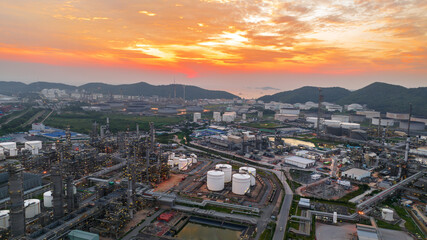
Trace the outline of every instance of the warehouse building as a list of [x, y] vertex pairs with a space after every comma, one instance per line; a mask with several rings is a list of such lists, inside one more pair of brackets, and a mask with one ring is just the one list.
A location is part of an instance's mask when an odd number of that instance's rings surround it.
[[342, 173], [342, 177], [350, 178], [356, 180], [360, 181], [362, 179], [366, 177], [370, 177], [371, 176], [371, 172], [362, 169], [356, 168], [352, 168]]
[[292, 156], [285, 158], [285, 163], [302, 168], [307, 168], [311, 167], [315, 165], [315, 161], [309, 159], [296, 156]]

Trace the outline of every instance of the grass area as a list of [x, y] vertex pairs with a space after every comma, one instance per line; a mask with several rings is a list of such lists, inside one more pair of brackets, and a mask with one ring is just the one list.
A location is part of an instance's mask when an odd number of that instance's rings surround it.
[[303, 185], [299, 183], [288, 179], [286, 179], [286, 181], [292, 190], [293, 191], [294, 191], [301, 186]]
[[406, 210], [406, 209], [401, 206], [392, 206], [400, 217], [406, 221], [405, 224], [405, 228], [410, 232], [416, 235], [418, 236], [416, 237], [426, 237], [416, 224], [410, 215]]
[[254, 123], [250, 122], [252, 123], [245, 123], [240, 125], [245, 126], [255, 128], [274, 129], [280, 127], [282, 127], [282, 125], [274, 122], [252, 122]]
[[154, 122], [156, 129], [160, 129], [165, 126], [179, 123], [185, 119], [183, 116], [172, 116], [168, 117], [164, 116], [145, 116], [129, 115], [114, 113], [105, 113], [83, 112], [66, 112], [61, 114], [55, 114], [51, 116], [46, 120], [45, 124], [57, 128], [65, 129], [68, 125], [71, 126], [72, 131], [83, 133], [90, 133], [90, 132], [95, 121], [99, 124], [105, 124], [108, 116], [110, 119], [110, 128], [113, 132], [124, 131], [128, 128], [131, 130], [136, 130], [136, 124], [139, 124], [140, 130], [146, 132], [149, 128], [149, 122]]
[[346, 202], [347, 202], [351, 199], [362, 194], [366, 191], [370, 189], [370, 187], [368, 185], [364, 184], [362, 185], [358, 185], [359, 187], [359, 189], [355, 191], [349, 193], [337, 200], [341, 201]]
[[380, 220], [376, 220], [377, 226], [380, 228], [382, 228], [394, 230], [400, 230], [402, 229], [398, 226], [400, 225], [394, 225], [390, 223]]
[[8, 123], [3, 125], [0, 130], [0, 136], [12, 133], [19, 132], [23, 132], [28, 131], [31, 127], [32, 126], [27, 126], [23, 127], [22, 125], [27, 122], [30, 118], [37, 114], [39, 112], [44, 110], [42, 109], [38, 109], [32, 108], [28, 110], [23, 115], [13, 120]]
[[276, 225], [276, 223], [272, 222], [270, 222], [267, 227], [262, 234], [261, 234], [259, 239], [262, 240], [268, 240], [272, 239], [275, 231]]

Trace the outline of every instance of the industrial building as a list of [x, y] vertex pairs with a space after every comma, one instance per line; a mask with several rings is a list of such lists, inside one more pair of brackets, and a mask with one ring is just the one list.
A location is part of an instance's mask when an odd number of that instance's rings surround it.
[[357, 168], [353, 168], [346, 171], [342, 172], [342, 177], [344, 177], [360, 181], [360, 180], [364, 178], [369, 177], [371, 176], [371, 172], [361, 169]]
[[376, 126], [380, 125], [382, 126], [389, 127], [394, 126], [395, 123], [394, 119], [388, 118], [372, 118], [372, 122], [371, 120], [372, 125], [378, 125]]
[[[424, 122], [420, 122], [412, 121], [410, 123], [410, 130], [413, 131], [421, 131], [425, 129], [426, 124]], [[399, 124], [399, 128], [402, 129], [408, 129], [408, 121], [406, 120], [401, 120]]]
[[198, 122], [201, 118], [201, 113], [197, 112], [196, 111], [193, 115], [193, 122]]
[[293, 114], [287, 114], [277, 113], [274, 115], [274, 119], [277, 121], [296, 121], [299, 117], [299, 115]]
[[285, 163], [295, 166], [296, 166], [300, 168], [308, 168], [314, 166], [316, 161], [305, 158], [300, 157], [296, 156], [285, 157]]

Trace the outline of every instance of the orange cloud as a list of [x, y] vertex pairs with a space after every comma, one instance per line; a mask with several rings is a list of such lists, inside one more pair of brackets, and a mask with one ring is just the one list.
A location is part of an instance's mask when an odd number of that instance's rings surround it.
[[292, 1], [267, 0], [251, 1], [216, 0], [162, 1], [111, 1], [99, 0], [83, 1], [75, 0], [66, 2], [49, 0], [42, 0], [35, 5], [32, 1], [24, 0], [25, 5], [10, 1], [3, 1], [0, 13], [6, 21], [0, 22], [0, 58], [5, 60], [39, 62], [51, 64], [74, 65], [91, 64], [149, 69], [157, 69], [181, 72], [193, 77], [205, 69], [220, 71], [245, 71], [312, 72], [346, 74], [356, 72], [392, 70], [427, 72], [426, 52], [427, 36], [427, 4], [423, 0], [413, 1], [328, 1], [314, 2], [310, 0]]

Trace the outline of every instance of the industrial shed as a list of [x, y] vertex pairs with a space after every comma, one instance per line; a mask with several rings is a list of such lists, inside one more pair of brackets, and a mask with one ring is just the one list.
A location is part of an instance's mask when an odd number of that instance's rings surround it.
[[345, 177], [353, 179], [358, 180], [360, 181], [361, 179], [366, 177], [370, 177], [371, 173], [371, 172], [362, 169], [356, 168], [352, 168], [342, 173], [342, 176]]
[[306, 168], [311, 167], [315, 165], [315, 161], [309, 159], [296, 156], [293, 156], [285, 158], [285, 163], [296, 166], [302, 168]]

